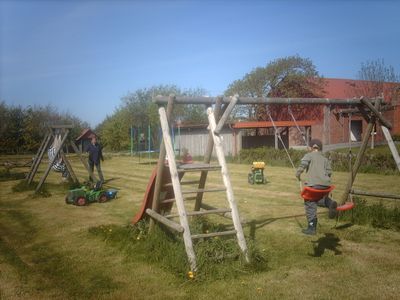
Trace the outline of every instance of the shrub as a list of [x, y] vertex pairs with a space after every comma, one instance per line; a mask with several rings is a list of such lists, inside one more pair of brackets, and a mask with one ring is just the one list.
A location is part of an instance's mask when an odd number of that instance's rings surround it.
[[[396, 164], [389, 149], [385, 148], [380, 149], [367, 150], [362, 161], [359, 172], [364, 173], [394, 174], [398, 174], [398, 172]], [[291, 167], [286, 151], [282, 149], [278, 149], [263, 147], [264, 148], [242, 149], [239, 154], [239, 158], [229, 160], [247, 164], [250, 164], [254, 161], [264, 161], [267, 165], [274, 166], [282, 166]], [[332, 151], [325, 154], [331, 161], [333, 170], [346, 172], [349, 171], [349, 154], [344, 152], [336, 151]], [[303, 150], [299, 150], [289, 149], [288, 152], [296, 168], [298, 166], [302, 158], [307, 152]], [[352, 164], [354, 164], [356, 153], [352, 153]]]
[[343, 219], [351, 221], [353, 212], [353, 222], [357, 224], [364, 225], [370, 225], [376, 228], [386, 229], [390, 229], [400, 231], [400, 209], [398, 205], [394, 208], [389, 208], [385, 207], [382, 203], [377, 204], [367, 205], [366, 200], [356, 197], [355, 198], [355, 207], [351, 213], [351, 211], [347, 211], [342, 214]]

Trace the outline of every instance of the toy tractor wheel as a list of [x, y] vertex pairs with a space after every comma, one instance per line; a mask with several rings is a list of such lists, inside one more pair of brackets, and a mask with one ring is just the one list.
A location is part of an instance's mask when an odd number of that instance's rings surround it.
[[108, 199], [106, 194], [104, 192], [103, 195], [102, 193], [98, 199], [98, 202], [101, 203], [103, 203], [107, 201]]
[[75, 201], [75, 205], [80, 206], [85, 206], [87, 203], [87, 199], [84, 197], [78, 197]]
[[249, 173], [248, 176], [248, 183], [250, 184], [254, 184], [254, 178], [252, 173]]

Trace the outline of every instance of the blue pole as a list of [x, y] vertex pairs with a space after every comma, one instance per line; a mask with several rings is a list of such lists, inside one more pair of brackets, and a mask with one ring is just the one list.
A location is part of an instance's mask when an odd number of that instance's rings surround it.
[[134, 136], [133, 132], [134, 134], [133, 130], [133, 126], [131, 124], [130, 131], [130, 155], [133, 156], [133, 134]]
[[148, 158], [150, 159], [151, 143], [151, 127], [149, 123], [148, 128]]

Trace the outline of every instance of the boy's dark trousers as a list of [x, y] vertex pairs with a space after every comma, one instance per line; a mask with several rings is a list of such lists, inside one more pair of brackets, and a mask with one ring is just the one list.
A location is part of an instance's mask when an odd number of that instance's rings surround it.
[[[88, 163], [89, 163], [89, 167], [92, 173], [94, 172], [94, 167], [95, 165], [99, 176], [100, 181], [103, 182], [104, 182], [104, 179], [103, 174], [101, 168], [100, 162], [97, 164], [96, 164], [93, 162], [89, 160]], [[90, 178], [90, 180], [94, 180], [94, 178]]]

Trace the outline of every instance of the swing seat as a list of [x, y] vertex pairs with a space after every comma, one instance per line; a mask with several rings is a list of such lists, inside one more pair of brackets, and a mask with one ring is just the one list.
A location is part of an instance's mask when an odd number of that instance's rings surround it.
[[311, 187], [305, 186], [301, 192], [301, 196], [304, 200], [305, 201], [317, 201], [321, 199], [325, 196], [329, 194], [335, 187], [334, 185], [331, 185], [329, 188], [321, 190], [322, 189], [315, 189]]
[[342, 205], [337, 207], [336, 210], [339, 211], [345, 211], [353, 209], [355, 205], [353, 202], [346, 202], [346, 203]]

